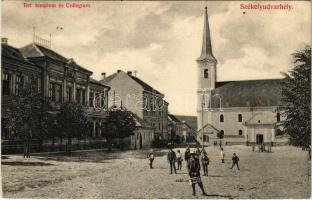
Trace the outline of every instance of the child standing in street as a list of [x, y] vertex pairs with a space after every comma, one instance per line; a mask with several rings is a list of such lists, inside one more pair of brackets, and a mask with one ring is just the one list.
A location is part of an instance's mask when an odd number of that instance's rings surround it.
[[221, 156], [221, 160], [223, 164], [224, 162], [225, 153], [222, 147], [221, 149], [221, 153], [220, 151]]
[[181, 171], [182, 167], [182, 162], [183, 160], [182, 155], [180, 151], [181, 150], [177, 150], [177, 158], [178, 168], [177, 169]]
[[204, 176], [208, 176], [208, 172], [209, 158], [205, 150], [201, 159], [202, 164], [204, 173], [203, 177]]
[[148, 158], [150, 162], [149, 161], [150, 169], [153, 169], [153, 165], [154, 157], [153, 151], [151, 148], [149, 155], [148, 153]]

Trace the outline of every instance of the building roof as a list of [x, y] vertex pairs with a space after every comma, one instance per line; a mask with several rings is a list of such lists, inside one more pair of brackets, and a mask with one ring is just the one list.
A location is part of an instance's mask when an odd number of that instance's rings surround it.
[[156, 90], [145, 82], [138, 78], [138, 77], [130, 75], [127, 75], [130, 77], [144, 88], [144, 90], [154, 93], [161, 95], [163, 95], [163, 94]]
[[[156, 93], [156, 94], [163, 95], [163, 94], [156, 90], [151, 86], [137, 77], [136, 76], [128, 75], [130, 74], [124, 73], [128, 76], [133, 80], [143, 87], [144, 90], [149, 92]], [[116, 73], [114, 73], [109, 76], [105, 77], [107, 78], [101, 80], [100, 82], [107, 84], [111, 82], [118, 74], [118, 72]]]
[[282, 79], [265, 79], [263, 80], [254, 80], [236, 81], [232, 81], [220, 82], [216, 83], [216, 88], [212, 92], [212, 100], [211, 107], [216, 108], [220, 107], [220, 97], [222, 102], [222, 107], [226, 108], [229, 107], [258, 107], [277, 106], [280, 104], [281, 94], [281, 85]]
[[134, 113], [130, 111], [129, 111], [133, 117], [136, 123], [136, 127], [147, 128], [153, 128], [150, 124]]
[[2, 56], [5, 56], [15, 59], [25, 62], [25, 61], [28, 62], [23, 56], [21, 52], [16, 48], [7, 44], [3, 44], [1, 45], [2, 47], [1, 52]]
[[110, 87], [99, 81], [90, 77], [90, 82], [100, 85], [110, 88]]
[[183, 122], [190, 127], [193, 131], [197, 131], [197, 117], [195, 116], [189, 116], [179, 115], [175, 115], [176, 118]]
[[170, 122], [181, 123], [182, 125], [182, 122], [173, 115], [172, 114], [168, 114], [168, 119]]
[[[21, 48], [20, 49], [24, 57], [28, 58], [35, 57], [47, 57], [53, 60], [59, 61], [65, 63], [72, 62], [73, 60], [65, 57], [54, 51], [43, 46], [39, 45], [35, 43], [31, 43], [31, 44], [25, 46]], [[92, 72], [85, 68], [75, 63], [76, 65], [77, 66], [83, 70], [87, 71], [92, 73]]]
[[219, 130], [211, 124], [210, 123], [206, 123], [208, 124], [205, 124], [203, 128], [199, 129], [197, 132], [197, 134], [201, 132], [204, 127], [204, 132], [207, 132], [207, 129], [210, 129], [216, 132], [219, 132]]
[[199, 61], [204, 61], [208, 60], [210, 61], [217, 62], [217, 61], [213, 55], [212, 51], [211, 42], [210, 32], [208, 18], [207, 7], [205, 7], [204, 25], [203, 38], [202, 45], [202, 49], [200, 57], [196, 60]]

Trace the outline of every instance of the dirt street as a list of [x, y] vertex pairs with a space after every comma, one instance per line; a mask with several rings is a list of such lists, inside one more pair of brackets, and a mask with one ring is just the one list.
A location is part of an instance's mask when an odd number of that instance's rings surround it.
[[[34, 156], [29, 159], [24, 159], [20, 156], [10, 156], [2, 158], [2, 181], [3, 197], [8, 198], [160, 198], [268, 198], [310, 198], [310, 163], [307, 159], [307, 153], [299, 149], [287, 146], [273, 148], [273, 153], [260, 153], [251, 151], [251, 147], [241, 146], [225, 146], [226, 159], [224, 165], [220, 161], [220, 153], [218, 148], [210, 147], [206, 149], [210, 158], [209, 177], [202, 177], [205, 189], [209, 196], [202, 196], [199, 187], [196, 188], [197, 196], [193, 197], [185, 162], [181, 171], [176, 175], [170, 175], [169, 165], [166, 160], [166, 150], [156, 151], [156, 156], [154, 164], [155, 169], [150, 170], [146, 156], [147, 151], [130, 151], [109, 153], [105, 152], [87, 152], [73, 153], [72, 157], [57, 155]], [[240, 156], [240, 172], [235, 168], [231, 171], [231, 157], [234, 151]]]

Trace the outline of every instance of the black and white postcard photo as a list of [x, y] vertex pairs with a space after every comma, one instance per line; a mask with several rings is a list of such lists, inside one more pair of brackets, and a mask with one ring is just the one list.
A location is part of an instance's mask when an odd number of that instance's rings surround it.
[[79, 1], [71, 0], [24, 0], [17, 1], [1, 0], [1, 195], [5, 199], [219, 199], [311, 199], [311, 1], [289, 1], [207, 0], [179, 1], [162, 0], [148, 1], [124, 0], [115, 1], [101, 0]]

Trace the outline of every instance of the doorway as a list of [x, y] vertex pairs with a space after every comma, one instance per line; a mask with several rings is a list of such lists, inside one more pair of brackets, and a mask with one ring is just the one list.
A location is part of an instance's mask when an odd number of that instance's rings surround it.
[[263, 134], [257, 134], [256, 137], [256, 143], [259, 144], [263, 144], [264, 140], [263, 142]]

